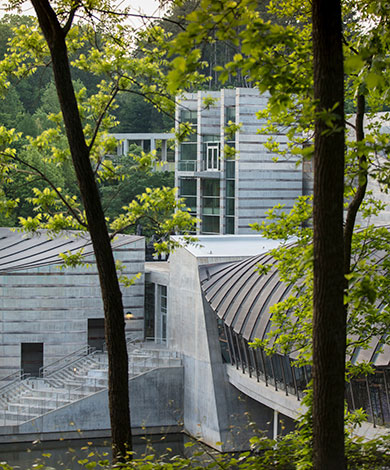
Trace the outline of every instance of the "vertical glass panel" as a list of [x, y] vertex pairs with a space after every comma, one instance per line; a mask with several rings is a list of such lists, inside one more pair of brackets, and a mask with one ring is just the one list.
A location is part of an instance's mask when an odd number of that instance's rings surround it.
[[195, 197], [197, 193], [197, 189], [196, 180], [194, 179], [181, 178], [179, 182], [180, 191], [180, 195], [187, 196], [191, 195]]
[[267, 355], [265, 353], [263, 354], [264, 360], [266, 373], [268, 382], [272, 384], [273, 385], [275, 385], [275, 379], [272, 368], [271, 361], [271, 357]]
[[219, 233], [219, 229], [220, 221], [219, 216], [203, 216], [202, 219], [202, 233], [206, 233], [215, 234]]
[[235, 196], [235, 181], [231, 180], [227, 180], [226, 183], [226, 197], [230, 198], [234, 198]]
[[181, 110], [180, 113], [180, 121], [183, 122], [187, 122], [192, 124], [196, 124], [197, 122], [197, 110]]
[[205, 179], [204, 178], [202, 188], [203, 186], [203, 196], [212, 196], [219, 197], [220, 191], [220, 184], [219, 180], [209, 179]]
[[145, 337], [150, 339], [155, 337], [155, 284], [153, 283], [145, 282], [145, 316], [144, 320], [145, 324]]
[[234, 234], [235, 230], [234, 223], [234, 217], [226, 217], [225, 224], [225, 233], [228, 234]]
[[287, 356], [283, 356], [282, 358], [281, 356], [281, 361], [284, 372], [287, 390], [288, 393], [296, 395], [296, 393], [294, 381], [292, 371], [292, 366], [290, 362], [290, 360]]
[[226, 201], [226, 215], [230, 215], [234, 216], [235, 212], [235, 200], [232, 198], [228, 198]]
[[196, 160], [197, 158], [197, 144], [195, 143], [182, 143], [180, 147], [180, 160]]
[[225, 108], [225, 124], [228, 124], [229, 121], [231, 121], [234, 123], [235, 123], [236, 117], [236, 107], [234, 106], [229, 106]]
[[160, 341], [165, 342], [167, 338], [167, 286], [162, 285], [158, 285], [158, 292], [159, 316], [160, 332]]
[[235, 161], [233, 160], [226, 160], [225, 163], [226, 178], [229, 179], [234, 179], [235, 177]]

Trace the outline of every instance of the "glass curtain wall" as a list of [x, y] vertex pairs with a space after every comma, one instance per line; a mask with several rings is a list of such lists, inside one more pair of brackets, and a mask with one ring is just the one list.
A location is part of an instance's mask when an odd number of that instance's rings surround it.
[[[288, 395], [295, 395], [298, 400], [302, 398], [311, 379], [311, 366], [296, 367], [293, 360], [288, 357], [277, 354], [268, 357], [261, 348], [251, 349], [245, 339], [224, 323], [223, 327], [219, 318], [218, 320], [222, 358], [225, 363], [230, 363], [243, 373], [268, 385], [272, 385], [275, 389], [283, 391]], [[377, 367], [373, 374], [353, 378], [346, 386], [346, 398], [349, 410], [353, 410], [361, 408], [366, 412], [367, 420], [375, 425], [390, 426], [390, 367]]]

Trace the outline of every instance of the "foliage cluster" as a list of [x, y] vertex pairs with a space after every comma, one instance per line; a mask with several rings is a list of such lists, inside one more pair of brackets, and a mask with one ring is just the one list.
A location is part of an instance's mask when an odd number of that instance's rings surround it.
[[[192, 227], [192, 219], [180, 211], [185, 206], [175, 198], [172, 174], [149, 171], [156, 164], [154, 155], [142, 155], [135, 148], [117, 164], [105, 156], [116, 153], [116, 140], [108, 137], [108, 132], [117, 131], [118, 122], [115, 117], [116, 111], [125, 114], [129, 110], [131, 121], [142, 127], [136, 129], [146, 132], [159, 123], [151, 117], [150, 108], [141, 106], [137, 120], [130, 114], [137, 111], [132, 106], [134, 98], [138, 103], [142, 95], [168, 113], [174, 109], [174, 101], [162, 91], [164, 83], [158, 88], [152, 83], [163, 82], [164, 53], [160, 53], [157, 48], [147, 54], [141, 52], [152, 36], [154, 41], [163, 41], [162, 28], [140, 33], [138, 51], [133, 54], [130, 45], [133, 38], [128, 38], [119, 26], [115, 37], [112, 29], [109, 37], [85, 24], [70, 30], [68, 43], [74, 77], [74, 87], [77, 93], [85, 134], [88, 140], [104, 207], [113, 231], [134, 232], [141, 223], [146, 234], [157, 233], [161, 235], [175, 232], [179, 225], [185, 230]], [[1, 63], [3, 97], [0, 106], [4, 111], [0, 116], [2, 137], [1, 160], [3, 178], [1, 182], [1, 225], [16, 225], [19, 220], [27, 231], [45, 228], [54, 233], [67, 229], [85, 230], [86, 223], [69, 151], [55, 86], [50, 73], [50, 80], [44, 89], [37, 85], [35, 90], [38, 104], [31, 115], [24, 108], [24, 89], [19, 87], [19, 83], [34, 82], [50, 65], [47, 48], [36, 28], [34, 18], [20, 17], [6, 16], [3, 26], [3, 51], [3, 59]], [[18, 126], [17, 111], [29, 121], [28, 127]], [[130, 52], [126, 57], [122, 52], [127, 46]], [[128, 105], [121, 108], [121, 100]], [[139, 195], [138, 203], [132, 202]], [[84, 85], [82, 79], [88, 84], [88, 89]], [[143, 125], [141, 115], [145, 115]]]

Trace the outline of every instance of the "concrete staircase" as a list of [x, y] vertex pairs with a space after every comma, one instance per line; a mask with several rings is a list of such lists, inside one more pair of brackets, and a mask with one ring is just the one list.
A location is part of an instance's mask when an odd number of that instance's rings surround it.
[[[75, 402], [108, 388], [107, 370], [108, 366], [108, 357], [106, 352], [89, 351], [85, 354], [75, 354], [76, 358], [70, 361], [70, 356], [52, 364], [42, 370], [43, 377], [35, 378], [20, 375], [6, 385], [0, 388], [0, 426], [17, 425], [36, 418], [64, 406], [70, 406]], [[128, 345], [129, 361], [129, 378], [159, 367], [181, 366], [181, 360], [176, 353], [154, 344], [132, 343]]]

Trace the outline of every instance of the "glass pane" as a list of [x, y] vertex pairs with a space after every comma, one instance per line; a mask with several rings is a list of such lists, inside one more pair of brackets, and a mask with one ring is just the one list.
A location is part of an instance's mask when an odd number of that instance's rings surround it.
[[180, 121], [183, 122], [188, 122], [192, 124], [196, 124], [197, 122], [197, 111], [195, 110], [181, 110], [180, 115]]
[[180, 149], [181, 147], [180, 159], [183, 160], [196, 160], [197, 156], [197, 147], [196, 143], [182, 143]]
[[225, 233], [228, 234], [234, 234], [234, 217], [226, 217], [225, 224]]
[[219, 180], [204, 179], [203, 184], [203, 196], [219, 196], [220, 190], [220, 185]]
[[184, 197], [186, 206], [190, 209], [190, 212], [196, 212], [197, 206], [197, 202], [196, 197]]
[[204, 135], [203, 138], [203, 142], [212, 142], [219, 143], [220, 141], [220, 136], [216, 135]]
[[226, 178], [229, 179], [234, 179], [235, 177], [235, 161], [233, 160], [226, 160], [225, 162], [226, 174]]
[[196, 188], [197, 190], [196, 180], [194, 179], [186, 179], [182, 178], [184, 179], [180, 179], [179, 186], [180, 184], [180, 195], [183, 196], [196, 196], [197, 193]]
[[204, 216], [202, 220], [202, 232], [205, 233], [219, 233], [219, 216]]
[[228, 198], [227, 200], [226, 198], [226, 215], [234, 216], [235, 212], [235, 200], [233, 199]]
[[226, 197], [229, 198], [234, 198], [235, 196], [235, 181], [229, 180], [227, 181], [226, 182]]
[[219, 198], [203, 198], [203, 206], [202, 213], [206, 215], [219, 215], [220, 211], [219, 200]]
[[234, 106], [229, 106], [225, 108], [225, 121], [226, 125], [229, 121], [235, 122], [236, 114], [236, 107]]

